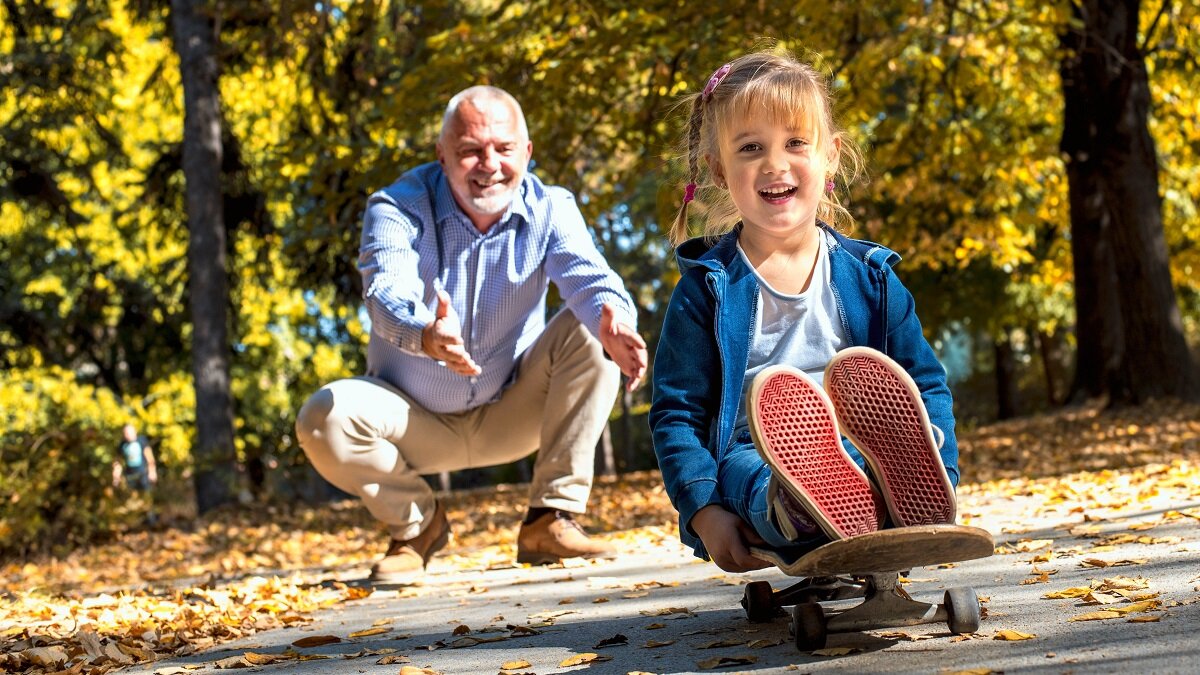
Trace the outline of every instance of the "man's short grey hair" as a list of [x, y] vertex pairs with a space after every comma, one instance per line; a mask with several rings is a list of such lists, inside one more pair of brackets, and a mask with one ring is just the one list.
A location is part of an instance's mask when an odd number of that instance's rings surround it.
[[526, 140], [529, 138], [528, 126], [519, 102], [510, 94], [504, 90], [497, 87], [486, 85], [477, 85], [466, 89], [453, 96], [448, 103], [442, 119], [442, 125], [438, 140], [443, 138], [451, 121], [457, 113], [459, 106], [466, 101], [474, 104], [485, 101], [503, 101], [509, 103], [517, 113], [518, 130], [522, 138]]

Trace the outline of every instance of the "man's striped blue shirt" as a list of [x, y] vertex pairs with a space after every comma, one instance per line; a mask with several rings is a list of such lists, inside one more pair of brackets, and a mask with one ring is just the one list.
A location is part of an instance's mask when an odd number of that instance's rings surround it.
[[[437, 413], [463, 412], [495, 400], [510, 380], [520, 357], [544, 331], [547, 285], [554, 282], [565, 305], [593, 335], [598, 335], [602, 304], [612, 303], [620, 320], [636, 329], [636, 310], [622, 283], [595, 246], [572, 194], [564, 188], [546, 185], [527, 172], [508, 211], [485, 235], [479, 232], [455, 202], [447, 180], [438, 163], [428, 163], [405, 173], [396, 183], [373, 194], [368, 200], [358, 262], [371, 329], [367, 361], [368, 374], [395, 385], [425, 409]], [[483, 371], [475, 378], [457, 375], [422, 352], [421, 332], [434, 318], [437, 289], [445, 289], [460, 320], [466, 350]]]

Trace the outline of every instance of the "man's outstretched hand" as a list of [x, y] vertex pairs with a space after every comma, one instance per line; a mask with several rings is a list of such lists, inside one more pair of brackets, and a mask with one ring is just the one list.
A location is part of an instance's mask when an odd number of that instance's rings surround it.
[[624, 323], [617, 321], [614, 308], [606, 302], [602, 309], [599, 339], [606, 352], [627, 378], [626, 388], [631, 392], [639, 387], [646, 373], [648, 361], [647, 345], [637, 332]]
[[438, 290], [438, 306], [435, 312], [435, 319], [422, 330], [422, 349], [430, 357], [445, 364], [451, 371], [464, 376], [473, 376], [481, 373], [481, 369], [466, 351], [461, 333], [461, 325], [451, 305], [451, 298], [444, 290]]

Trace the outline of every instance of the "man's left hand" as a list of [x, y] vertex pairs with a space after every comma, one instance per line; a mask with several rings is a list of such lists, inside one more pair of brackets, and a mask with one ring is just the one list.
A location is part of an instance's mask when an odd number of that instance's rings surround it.
[[614, 308], [606, 302], [602, 309], [599, 339], [606, 352], [627, 378], [626, 389], [632, 391], [639, 387], [646, 373], [648, 361], [648, 354], [645, 342], [637, 332], [624, 323], [617, 321]]

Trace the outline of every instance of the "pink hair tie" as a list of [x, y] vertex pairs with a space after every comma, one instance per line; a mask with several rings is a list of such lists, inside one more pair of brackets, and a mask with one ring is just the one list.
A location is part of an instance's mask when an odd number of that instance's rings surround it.
[[688, 183], [685, 187], [685, 194], [683, 200], [683, 204], [685, 205], [693, 201], [695, 197], [695, 193], [697, 186], [695, 183]]
[[714, 90], [729, 72], [731, 68], [731, 63], [726, 63], [717, 70], [710, 78], [702, 93], [702, 99], [705, 100], [709, 99]]

